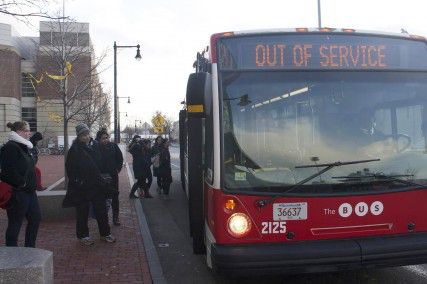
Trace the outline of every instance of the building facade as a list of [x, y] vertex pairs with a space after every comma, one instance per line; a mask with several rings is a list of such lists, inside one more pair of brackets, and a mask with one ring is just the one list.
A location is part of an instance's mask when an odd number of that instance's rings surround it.
[[71, 138], [75, 135], [74, 128], [78, 122], [87, 122], [95, 132], [102, 125], [109, 125], [110, 114], [109, 110], [100, 115], [99, 105], [108, 104], [108, 96], [103, 93], [96, 70], [96, 62], [93, 47], [91, 43], [88, 23], [63, 22], [49, 22], [41, 21], [39, 37], [22, 37], [16, 34], [11, 26], [6, 24], [0, 24], [0, 136], [1, 142], [6, 140], [9, 130], [6, 126], [7, 122], [22, 120], [28, 121], [32, 131], [39, 131], [45, 136], [44, 146], [62, 144], [64, 132], [64, 103], [68, 105], [65, 117], [69, 117], [68, 132]]

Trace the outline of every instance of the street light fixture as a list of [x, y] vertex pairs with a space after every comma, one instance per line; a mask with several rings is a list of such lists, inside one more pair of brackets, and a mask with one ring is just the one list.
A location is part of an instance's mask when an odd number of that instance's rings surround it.
[[128, 99], [127, 103], [130, 104], [131, 102], [130, 101], [130, 97], [129, 96], [127, 97], [117, 97], [117, 99], [127, 98]]
[[[117, 49], [120, 48], [137, 48], [137, 52], [135, 58], [137, 61], [141, 60], [140, 45], [138, 44], [135, 46], [120, 46], [116, 44], [116, 42], [115, 41], [113, 46], [114, 48], [114, 141], [117, 143], [121, 142], [120, 141], [120, 124], [118, 114], [118, 105], [117, 86]], [[128, 96], [128, 103], [130, 103], [130, 99]]]

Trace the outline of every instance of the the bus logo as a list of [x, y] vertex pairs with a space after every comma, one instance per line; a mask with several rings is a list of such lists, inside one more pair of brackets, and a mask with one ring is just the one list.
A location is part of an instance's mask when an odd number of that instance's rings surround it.
[[372, 215], [373, 215], [377, 216], [383, 213], [384, 207], [383, 203], [379, 201], [374, 201], [370, 206], [366, 203], [364, 202], [360, 202], [356, 204], [353, 209], [352, 204], [346, 203], [341, 204], [338, 210], [340, 216], [344, 218], [346, 218], [350, 216], [354, 212], [356, 216], [362, 217], [368, 214], [369, 211]]

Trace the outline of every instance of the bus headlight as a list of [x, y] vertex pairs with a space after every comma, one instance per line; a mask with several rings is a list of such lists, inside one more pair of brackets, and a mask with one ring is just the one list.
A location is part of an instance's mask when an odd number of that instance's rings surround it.
[[250, 231], [252, 226], [250, 218], [245, 214], [243, 213], [235, 213], [229, 217], [227, 224], [227, 229], [229, 234], [234, 237], [239, 238], [246, 236]]

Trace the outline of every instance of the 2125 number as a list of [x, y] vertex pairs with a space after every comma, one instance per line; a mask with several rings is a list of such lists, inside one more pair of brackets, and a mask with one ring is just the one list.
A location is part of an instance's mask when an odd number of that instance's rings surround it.
[[286, 221], [275, 221], [273, 222], [262, 222], [261, 224], [262, 228], [261, 233], [264, 234], [279, 234], [286, 233]]

